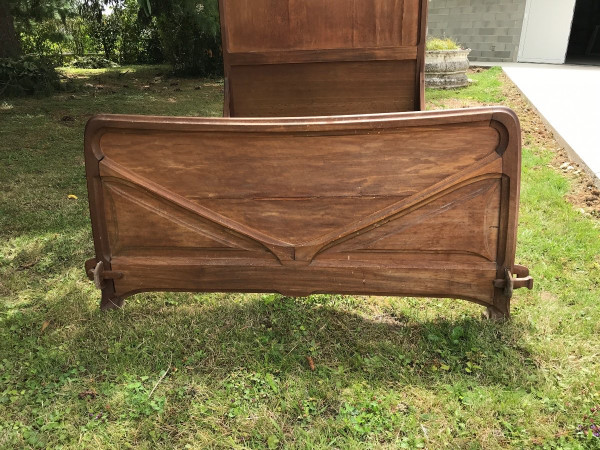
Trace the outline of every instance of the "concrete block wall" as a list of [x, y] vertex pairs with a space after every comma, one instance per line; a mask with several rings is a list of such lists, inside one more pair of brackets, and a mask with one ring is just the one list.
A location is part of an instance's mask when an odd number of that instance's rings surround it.
[[518, 52], [525, 9], [526, 0], [429, 0], [428, 37], [450, 37], [466, 48], [473, 49], [468, 59], [472, 61], [503, 62], [516, 61]]

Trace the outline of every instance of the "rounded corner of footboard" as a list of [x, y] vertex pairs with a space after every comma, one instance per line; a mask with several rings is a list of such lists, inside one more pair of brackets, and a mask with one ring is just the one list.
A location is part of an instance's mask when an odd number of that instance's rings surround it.
[[508, 129], [515, 128], [520, 130], [520, 121], [518, 116], [514, 110], [506, 106], [498, 106], [494, 108], [492, 116], [492, 120], [501, 124]]
[[84, 148], [85, 152], [100, 161], [103, 157], [102, 152], [100, 151], [98, 143], [101, 135], [107, 124], [107, 116], [100, 114], [91, 117], [86, 124], [84, 134]]
[[85, 130], [85, 136], [92, 136], [96, 134], [105, 124], [106, 120], [106, 115], [101, 114], [97, 114], [90, 117], [86, 123]]

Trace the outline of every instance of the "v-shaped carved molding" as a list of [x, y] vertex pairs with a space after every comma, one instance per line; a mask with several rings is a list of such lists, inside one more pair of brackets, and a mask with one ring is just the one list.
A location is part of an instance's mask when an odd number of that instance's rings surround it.
[[[141, 190], [134, 184], [119, 178], [106, 178], [104, 182], [106, 201], [106, 217], [111, 223], [109, 237], [113, 250], [122, 253], [129, 251], [129, 247], [133, 242], [134, 251], [142, 247], [202, 248], [207, 249], [248, 251], [267, 250], [260, 242], [242, 235], [211, 221], [204, 220], [200, 217], [181, 208], [176, 205], [146, 191]], [[144, 221], [144, 228], [152, 231], [146, 234], [138, 236], [139, 230], [134, 227], [119, 228], [120, 221], [131, 224]]]
[[[425, 202], [417, 209], [412, 210], [406, 214], [399, 215], [390, 221], [367, 232], [336, 244], [321, 252], [330, 255], [336, 254], [385, 253], [426, 253], [463, 254], [493, 262], [496, 258], [499, 227], [500, 189], [500, 177], [492, 174], [488, 177], [480, 177], [436, 199]], [[446, 228], [455, 227], [457, 223], [463, 223], [463, 229], [454, 233], [452, 239], [443, 238]], [[463, 232], [467, 225], [470, 232]]]
[[349, 239], [355, 238], [400, 217], [418, 209], [431, 202], [460, 188], [484, 178], [500, 178], [502, 170], [502, 158], [495, 152], [461, 171], [408, 198], [350, 225], [339, 233], [332, 233], [322, 237], [316, 241], [297, 247], [295, 256], [297, 260], [309, 263], [320, 253]]
[[[502, 158], [494, 151], [487, 156], [461, 171], [422, 191], [403, 200], [305, 244], [293, 245], [273, 237], [260, 230], [256, 230], [190, 201], [184, 197], [164, 189], [160, 185], [124, 168], [108, 158], [104, 158], [100, 163], [101, 176], [108, 189], [117, 192], [125, 198], [136, 202], [151, 212], [176, 223], [205, 234], [211, 239], [242, 248], [254, 247], [258, 246], [268, 250], [284, 265], [296, 265], [305, 266], [310, 264], [318, 254], [352, 239], [356, 239], [399, 218], [407, 215], [463, 187], [484, 179], [502, 177]], [[158, 198], [171, 207], [187, 211], [209, 226], [213, 231], [209, 233], [190, 223], [176, 219], [162, 213], [148, 201], [140, 200], [139, 195], [128, 194], [123, 186], [143, 192], [150, 198]]]

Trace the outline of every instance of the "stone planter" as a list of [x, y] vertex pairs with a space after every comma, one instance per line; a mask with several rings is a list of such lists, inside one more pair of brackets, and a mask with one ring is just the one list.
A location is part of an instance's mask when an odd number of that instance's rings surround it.
[[468, 86], [469, 82], [466, 73], [469, 66], [468, 56], [471, 50], [469, 49], [464, 50], [460, 49], [458, 50], [452, 50], [426, 51], [425, 70], [426, 87], [441, 89], [451, 89]]

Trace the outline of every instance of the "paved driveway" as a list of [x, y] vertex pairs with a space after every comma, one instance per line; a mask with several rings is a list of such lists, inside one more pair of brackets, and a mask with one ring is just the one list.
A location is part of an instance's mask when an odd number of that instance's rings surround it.
[[503, 64], [503, 70], [529, 100], [553, 130], [557, 138], [563, 144], [573, 160], [582, 164], [588, 172], [595, 175], [597, 184], [600, 184], [600, 67], [564, 65], [526, 64]]

